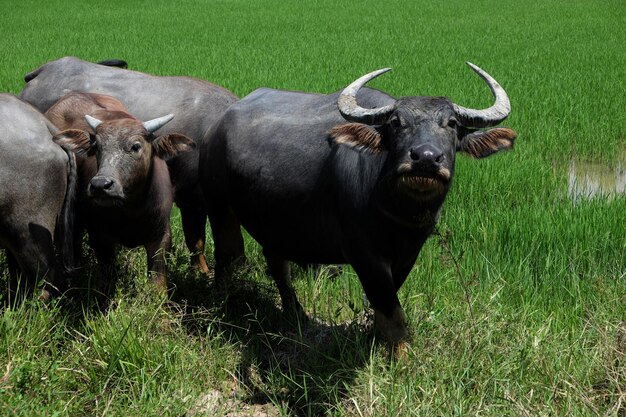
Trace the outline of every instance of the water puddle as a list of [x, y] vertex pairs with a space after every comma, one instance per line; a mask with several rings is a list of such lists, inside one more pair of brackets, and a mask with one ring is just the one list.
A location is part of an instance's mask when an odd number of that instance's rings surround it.
[[569, 165], [568, 174], [568, 194], [570, 199], [575, 202], [597, 198], [611, 198], [620, 194], [626, 194], [626, 155], [613, 165], [608, 165], [577, 160], [572, 160]]

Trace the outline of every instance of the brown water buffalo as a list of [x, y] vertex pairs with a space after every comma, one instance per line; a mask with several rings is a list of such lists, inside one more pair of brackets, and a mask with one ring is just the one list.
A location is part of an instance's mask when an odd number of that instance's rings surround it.
[[[18, 269], [22, 272], [22, 285], [28, 293], [36, 281], [44, 281], [41, 297], [47, 299], [51, 293], [63, 290], [61, 275], [66, 270], [73, 268], [73, 241], [72, 237], [74, 192], [76, 179], [76, 166], [74, 156], [53, 142], [50, 130], [56, 130], [43, 115], [30, 105], [9, 94], [0, 94], [0, 184], [0, 247], [5, 248], [11, 276], [9, 288], [10, 295], [16, 292]], [[55, 246], [62, 264], [58, 265], [55, 259]]]
[[[178, 133], [183, 134], [199, 144], [206, 132], [237, 98], [228, 90], [205, 81], [189, 77], [174, 77], [158, 76], [112, 67], [125, 66], [125, 62], [112, 60], [97, 64], [83, 61], [73, 57], [65, 57], [43, 65], [25, 76], [27, 83], [20, 95], [22, 99], [32, 104], [44, 113], [62, 96], [72, 90], [98, 93], [109, 95], [123, 102], [133, 116], [146, 121], [172, 112], [177, 117], [161, 130], [161, 134]], [[197, 180], [198, 151], [191, 150], [167, 161], [175, 193], [174, 200], [180, 210], [186, 244], [192, 254], [191, 265], [205, 273], [209, 272], [204, 255], [206, 216], [201, 193]]]
[[517, 133], [505, 128], [478, 129], [497, 125], [510, 114], [508, 95], [488, 73], [470, 64], [471, 68], [487, 83], [495, 97], [495, 105], [483, 110], [464, 108], [444, 97], [412, 96], [396, 99], [381, 91], [362, 87], [368, 81], [386, 71], [382, 70], [363, 76], [340, 92], [327, 95], [259, 89], [232, 105], [203, 141], [200, 151], [200, 181], [207, 201], [215, 245], [216, 279], [226, 276], [232, 262], [244, 254], [240, 223], [262, 245], [269, 269], [278, 287], [284, 309], [304, 314], [290, 281], [288, 260], [304, 263], [348, 263], [352, 265], [375, 312], [375, 326], [378, 333], [393, 342], [403, 341], [407, 336], [406, 318], [397, 294], [411, 270], [424, 243], [434, 229], [454, 175], [456, 152], [464, 152], [479, 159], [512, 147]]
[[56, 142], [78, 154], [79, 190], [78, 215], [88, 231], [90, 243], [103, 271], [110, 271], [113, 265], [116, 244], [121, 244], [127, 247], [144, 246], [147, 257], [148, 270], [156, 284], [162, 289], [167, 289], [165, 257], [171, 246], [170, 226], [169, 221], [173, 200], [173, 189], [165, 160], [195, 147], [194, 142], [181, 134], [168, 134], [156, 137], [153, 133], [173, 119], [172, 114], [144, 122], [132, 116], [122, 103], [109, 96], [89, 93], [72, 92], [59, 99], [45, 114], [62, 131], [53, 137]]

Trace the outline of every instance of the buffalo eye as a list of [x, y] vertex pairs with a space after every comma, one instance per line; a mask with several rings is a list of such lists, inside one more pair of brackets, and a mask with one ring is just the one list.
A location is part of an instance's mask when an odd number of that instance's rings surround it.
[[136, 153], [137, 152], [141, 149], [141, 144], [137, 142], [134, 142], [131, 147], [131, 151]]
[[390, 118], [389, 122], [391, 126], [395, 129], [403, 128], [404, 126], [404, 121], [398, 115], [394, 115]]

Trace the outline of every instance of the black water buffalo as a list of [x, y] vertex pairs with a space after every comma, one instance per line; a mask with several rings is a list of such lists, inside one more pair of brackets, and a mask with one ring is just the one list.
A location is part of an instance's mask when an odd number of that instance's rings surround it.
[[156, 284], [162, 289], [167, 289], [165, 257], [171, 246], [171, 239], [169, 219], [173, 202], [173, 189], [165, 160], [195, 147], [195, 143], [185, 136], [178, 134], [168, 134], [156, 137], [153, 133], [168, 123], [173, 118], [172, 114], [142, 123], [130, 114], [122, 103], [109, 96], [90, 93], [72, 92], [63, 97], [46, 112], [48, 119], [63, 131], [54, 136], [55, 141], [80, 155], [78, 159], [78, 216], [85, 225], [89, 235], [89, 239], [103, 272], [110, 272], [115, 258], [115, 245], [121, 244], [127, 247], [145, 246], [148, 270]]
[[494, 79], [478, 67], [468, 64], [487, 83], [495, 96], [495, 103], [490, 109], [476, 110], [461, 107], [442, 97], [407, 97], [395, 99], [380, 91], [362, 87], [366, 82], [388, 70], [380, 70], [361, 77], [341, 92], [325, 95], [258, 89], [232, 106], [208, 134], [200, 150], [200, 178], [215, 242], [216, 277], [222, 280], [232, 262], [244, 254], [240, 222], [262, 246], [269, 270], [279, 289], [284, 310], [292, 309], [299, 315], [303, 314], [290, 281], [287, 259], [301, 263], [350, 263], [357, 273], [375, 313], [375, 327], [378, 334], [393, 342], [403, 341], [407, 336], [406, 319], [396, 294], [411, 270], [426, 239], [433, 231], [453, 177], [456, 151], [461, 151], [480, 158], [512, 147], [516, 134], [511, 129], [499, 128], [482, 131], [476, 129], [496, 125], [508, 116], [511, 109], [507, 95]]
[[31, 289], [35, 281], [45, 280], [41, 297], [46, 298], [60, 287], [60, 275], [65, 271], [57, 264], [55, 252], [59, 252], [65, 270], [73, 268], [73, 241], [72, 237], [74, 192], [76, 179], [76, 166], [74, 156], [53, 142], [50, 130], [56, 130], [41, 113], [28, 104], [9, 94], [0, 94], [0, 184], [0, 247], [5, 248], [11, 276], [9, 290], [12, 294], [16, 291], [18, 269], [22, 272], [25, 293]]
[[[98, 93], [112, 96], [124, 103], [132, 115], [146, 121], [172, 112], [177, 117], [162, 129], [162, 134], [180, 133], [199, 143], [207, 131], [232, 103], [238, 98], [225, 89], [205, 81], [189, 77], [164, 77], [111, 67], [126, 64], [122, 62], [105, 61], [106, 66], [83, 61], [73, 57], [66, 57], [47, 63], [25, 76], [27, 84], [20, 94], [21, 98], [44, 112], [62, 96], [72, 90]], [[186, 243], [192, 255], [191, 265], [205, 273], [209, 273], [204, 254], [206, 216], [204, 208], [200, 206], [202, 199], [197, 181], [197, 149], [167, 161], [175, 193], [175, 202], [180, 209]]]

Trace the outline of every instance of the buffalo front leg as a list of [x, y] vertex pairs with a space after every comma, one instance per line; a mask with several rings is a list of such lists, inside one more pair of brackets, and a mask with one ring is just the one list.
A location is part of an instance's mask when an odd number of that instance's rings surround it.
[[370, 265], [352, 264], [360, 280], [366, 295], [374, 312], [374, 324], [376, 336], [396, 345], [403, 343], [408, 339], [408, 334], [406, 317], [398, 299], [396, 291], [396, 286], [393, 280], [390, 267], [384, 264]]
[[284, 313], [294, 315], [299, 319], [306, 320], [306, 315], [302, 307], [298, 301], [296, 294], [291, 281], [289, 263], [283, 258], [277, 255], [270, 250], [264, 248], [263, 253], [265, 257], [270, 274], [274, 280], [278, 288], [283, 308]]
[[95, 279], [89, 277], [88, 286], [89, 293], [94, 293], [97, 302], [101, 307], [105, 307], [109, 299], [113, 294], [117, 279], [117, 272], [115, 268], [116, 251], [114, 244], [101, 242], [90, 235], [90, 243], [93, 249], [98, 263], [98, 270]]
[[166, 255], [170, 252], [171, 246], [171, 235], [169, 225], [165, 232], [159, 239], [145, 245], [145, 249], [147, 258], [148, 273], [154, 285], [161, 291], [166, 292], [168, 288], [167, 277]]

